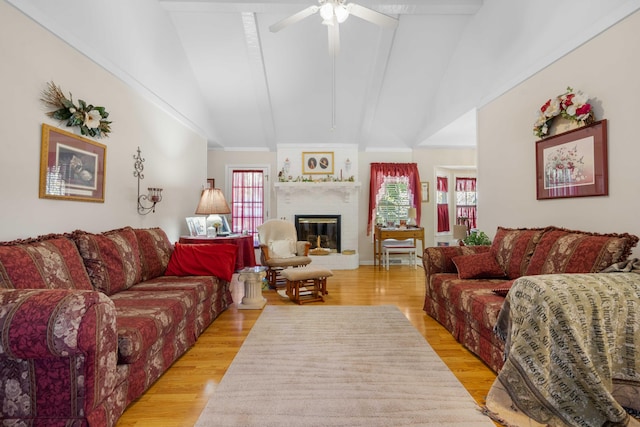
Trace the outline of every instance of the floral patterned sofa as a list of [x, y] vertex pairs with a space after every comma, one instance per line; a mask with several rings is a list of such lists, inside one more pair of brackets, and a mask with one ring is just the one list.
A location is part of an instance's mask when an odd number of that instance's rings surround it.
[[[192, 276], [175, 262], [177, 249], [172, 246], [162, 229], [135, 229], [126, 227], [99, 234], [78, 231], [0, 244], [0, 398], [3, 404], [0, 412], [3, 425], [80, 426], [113, 426], [129, 404], [143, 393], [192, 345], [207, 326], [232, 303], [229, 287], [237, 249], [232, 245], [214, 245], [218, 259], [216, 275]], [[170, 268], [175, 276], [166, 276]]]
[[426, 291], [423, 310], [446, 328], [455, 338], [497, 373], [503, 365], [504, 343], [493, 331], [506, 295], [515, 279], [522, 276], [563, 273], [596, 273], [615, 263], [625, 261], [638, 241], [638, 237], [628, 234], [597, 234], [552, 227], [529, 229], [516, 229], [499, 227], [491, 246], [455, 246], [426, 248], [423, 257]]

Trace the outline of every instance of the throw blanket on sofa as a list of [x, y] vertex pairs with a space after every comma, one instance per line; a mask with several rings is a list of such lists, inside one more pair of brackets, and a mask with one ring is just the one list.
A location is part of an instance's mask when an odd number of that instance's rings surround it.
[[[640, 273], [613, 273], [607, 274], [559, 274], [522, 277], [515, 282], [506, 299], [496, 326], [496, 332], [506, 338], [505, 364], [491, 390], [487, 399], [487, 409], [508, 425], [518, 425], [523, 414], [544, 425], [559, 426], [627, 426], [631, 420], [622, 406], [640, 410]], [[510, 404], [514, 410], [509, 414]]]

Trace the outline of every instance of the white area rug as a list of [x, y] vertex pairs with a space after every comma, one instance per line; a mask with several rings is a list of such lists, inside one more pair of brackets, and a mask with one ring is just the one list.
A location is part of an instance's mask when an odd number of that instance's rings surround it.
[[496, 427], [494, 423], [480, 412], [477, 404], [416, 329], [395, 306], [267, 306], [252, 329], [243, 345], [203, 411], [196, 425], [200, 427], [221, 426], [432, 426]]

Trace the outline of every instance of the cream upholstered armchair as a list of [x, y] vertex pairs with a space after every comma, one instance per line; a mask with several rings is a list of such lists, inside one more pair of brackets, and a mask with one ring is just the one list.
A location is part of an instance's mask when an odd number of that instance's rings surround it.
[[278, 219], [272, 219], [267, 221], [258, 227], [258, 234], [261, 252], [261, 264], [267, 267], [267, 277], [270, 288], [276, 288], [279, 272], [288, 267], [296, 267], [308, 265], [312, 261], [309, 255], [310, 242], [302, 241], [298, 241], [295, 226], [292, 222]]

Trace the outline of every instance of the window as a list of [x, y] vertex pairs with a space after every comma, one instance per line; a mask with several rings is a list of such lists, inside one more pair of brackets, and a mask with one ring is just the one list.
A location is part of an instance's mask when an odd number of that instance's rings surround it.
[[477, 217], [476, 219], [477, 206], [476, 178], [456, 178], [456, 222], [460, 222], [472, 229], [477, 228]]
[[233, 233], [240, 233], [246, 230], [253, 236], [254, 246], [258, 245], [257, 227], [261, 225], [264, 221], [265, 215], [265, 202], [264, 198], [265, 192], [265, 175], [264, 170], [245, 170], [235, 169], [231, 171], [232, 177], [231, 202], [232, 220], [232, 224], [231, 228]]
[[437, 232], [449, 232], [450, 229], [448, 198], [448, 178], [444, 177], [437, 177], [436, 197], [437, 209]]
[[416, 163], [371, 163], [371, 170], [369, 194], [369, 215], [367, 229], [369, 235], [377, 219], [395, 221], [401, 218], [408, 218], [408, 211], [410, 207], [416, 209], [416, 222], [420, 225], [421, 207], [418, 198], [421, 190], [419, 174]]
[[384, 224], [393, 223], [398, 225], [399, 219], [408, 219], [408, 210], [411, 206], [409, 198], [409, 178], [405, 176], [403, 177], [385, 177], [383, 184], [377, 196], [377, 202], [376, 221]]

